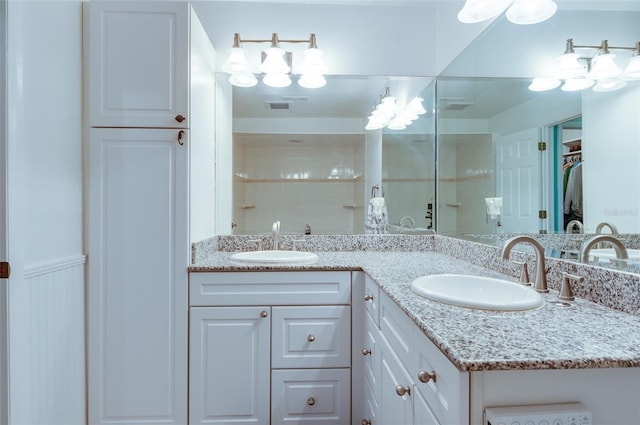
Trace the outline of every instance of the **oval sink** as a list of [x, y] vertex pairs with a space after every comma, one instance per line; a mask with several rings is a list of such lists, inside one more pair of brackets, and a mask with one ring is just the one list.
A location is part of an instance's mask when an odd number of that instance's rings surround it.
[[284, 263], [288, 264], [297, 263], [308, 263], [316, 261], [318, 257], [315, 253], [300, 251], [268, 250], [262, 251], [254, 251], [235, 253], [230, 258], [235, 261], [247, 263]]
[[[591, 249], [589, 252], [590, 257], [595, 257], [599, 259], [615, 259], [617, 258], [615, 250], [612, 248], [605, 248], [601, 249]], [[640, 260], [640, 249], [627, 249], [628, 259], [634, 261]]]
[[543, 304], [543, 299], [541, 295], [529, 287], [516, 283], [499, 279], [478, 276], [451, 274], [441, 274], [420, 277], [411, 282], [411, 288], [414, 293], [432, 300], [456, 306], [477, 309], [507, 311], [518, 311], [534, 309]]

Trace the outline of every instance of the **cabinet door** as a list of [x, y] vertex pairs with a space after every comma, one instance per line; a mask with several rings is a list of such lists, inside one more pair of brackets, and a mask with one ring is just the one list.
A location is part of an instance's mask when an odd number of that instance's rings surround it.
[[190, 318], [190, 345], [189, 424], [248, 424], [269, 425], [270, 362], [269, 358], [270, 322], [269, 307], [200, 307], [191, 309]]
[[188, 225], [187, 157], [188, 133], [183, 134], [183, 146], [177, 142], [178, 130], [106, 129], [91, 129], [89, 134], [88, 293], [88, 392], [89, 424], [121, 424], [148, 423], [185, 424], [187, 416], [187, 271], [189, 256]]
[[[103, 1], [92, 1], [87, 3], [85, 11], [87, 67], [87, 72], [89, 95], [90, 127], [145, 127], [188, 128], [189, 60], [189, 2]], [[180, 115], [186, 118], [181, 121]]]
[[412, 379], [391, 347], [383, 335], [381, 335], [378, 354], [379, 352], [381, 364], [380, 387], [380, 401], [379, 408], [380, 418], [379, 423], [382, 425], [413, 425], [413, 384]]

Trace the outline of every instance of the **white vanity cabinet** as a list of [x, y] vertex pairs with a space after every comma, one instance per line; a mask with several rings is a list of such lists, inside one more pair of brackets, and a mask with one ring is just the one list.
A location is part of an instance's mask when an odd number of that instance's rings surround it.
[[190, 424], [302, 424], [306, 423], [343, 425], [350, 421], [351, 403], [351, 272], [191, 272], [190, 277], [190, 337], [189, 412]]

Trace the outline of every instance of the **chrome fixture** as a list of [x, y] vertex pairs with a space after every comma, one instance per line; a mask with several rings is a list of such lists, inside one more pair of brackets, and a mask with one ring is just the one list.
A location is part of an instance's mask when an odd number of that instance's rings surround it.
[[571, 301], [575, 299], [571, 287], [570, 282], [573, 281], [578, 283], [582, 283], [585, 279], [581, 276], [575, 275], [563, 272], [563, 280], [560, 292], [558, 298], [563, 301]]
[[609, 228], [612, 235], [618, 235], [618, 231], [616, 227], [612, 224], [607, 222], [602, 222], [597, 225], [595, 232], [597, 234], [602, 234], [602, 230], [606, 227], [608, 227]]
[[[399, 221], [399, 226], [402, 227], [406, 228], [410, 228], [410, 229], [415, 227], [415, 220], [410, 216], [403, 216]], [[405, 222], [408, 222], [408, 224], [405, 224]]]
[[403, 108], [399, 108], [396, 102], [396, 98], [390, 94], [390, 90], [387, 86], [384, 92], [375, 103], [364, 130], [377, 130], [386, 127], [392, 130], [403, 130], [421, 115], [427, 113], [422, 104], [423, 99], [420, 97], [415, 97]]
[[570, 220], [567, 224], [565, 233], [577, 233], [573, 230], [577, 230], [578, 231], [576, 232], [581, 234], [584, 233], [584, 228], [582, 223], [578, 220]]
[[592, 237], [586, 241], [582, 244], [579, 256], [581, 262], [588, 263], [589, 255], [591, 249], [602, 242], [608, 242], [612, 245], [614, 249], [616, 254], [617, 260], [628, 260], [628, 253], [626, 249], [620, 240], [611, 235], [600, 234]]
[[275, 223], [274, 221], [272, 228], [273, 246], [273, 250], [278, 250], [279, 248], [280, 225], [280, 221], [276, 221]]
[[273, 87], [286, 87], [291, 84], [292, 62], [292, 54], [278, 47], [280, 43], [309, 43], [309, 48], [304, 51], [304, 58], [300, 67], [301, 75], [298, 81], [299, 85], [306, 88], [321, 88], [327, 83], [323, 75], [327, 72], [327, 68], [322, 58], [323, 51], [318, 49], [315, 34], [311, 33], [309, 39], [279, 39], [278, 34], [273, 32], [271, 39], [241, 39], [240, 34], [235, 32], [233, 46], [230, 51], [229, 56], [223, 67], [223, 71], [230, 74], [229, 81], [232, 85], [240, 87], [251, 87], [257, 85], [257, 80], [251, 68], [241, 45], [245, 43], [271, 43], [270, 47], [263, 53], [260, 71], [265, 74], [262, 81], [267, 85]]
[[521, 236], [517, 236], [506, 241], [501, 251], [502, 258], [508, 260], [510, 252], [514, 246], [520, 243], [525, 243], [529, 244], [534, 248], [536, 255], [536, 274], [534, 286], [534, 289], [539, 292], [548, 292], [545, 265], [544, 249], [541, 244], [530, 236], [523, 235]]
[[513, 261], [513, 263], [519, 265], [520, 267], [520, 275], [519, 282], [524, 285], [527, 286], [531, 286], [531, 283], [529, 278], [528, 269], [528, 264], [525, 262]]
[[525, 25], [538, 23], [550, 18], [554, 15], [557, 9], [557, 4], [551, 0], [466, 0], [465, 4], [458, 14], [459, 21], [466, 23], [476, 23], [496, 17], [506, 9], [506, 16], [509, 21], [516, 24]]
[[[601, 92], [617, 90], [625, 86], [628, 80], [640, 80], [640, 40], [633, 46], [610, 46], [608, 40], [603, 40], [600, 45], [575, 45], [572, 38], [566, 40], [566, 46], [564, 54], [558, 58], [558, 62], [555, 70], [550, 76], [534, 78], [528, 89], [535, 91], [545, 91], [553, 89], [561, 85], [563, 80], [562, 91], [575, 91], [587, 89], [593, 86], [593, 90]], [[624, 71], [614, 60], [616, 56], [609, 51], [620, 50], [633, 52], [627, 63]], [[582, 56], [575, 50], [596, 50], [591, 56]]]

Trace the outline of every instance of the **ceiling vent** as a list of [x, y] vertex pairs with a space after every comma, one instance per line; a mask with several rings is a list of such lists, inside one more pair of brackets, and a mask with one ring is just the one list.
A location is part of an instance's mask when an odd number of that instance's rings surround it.
[[451, 110], [455, 111], [462, 110], [474, 104], [473, 102], [448, 102], [446, 105], [445, 110]]
[[291, 102], [267, 102], [266, 105], [268, 109], [273, 110], [287, 110], [291, 109]]

